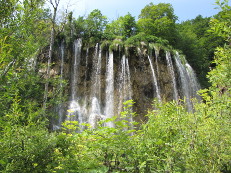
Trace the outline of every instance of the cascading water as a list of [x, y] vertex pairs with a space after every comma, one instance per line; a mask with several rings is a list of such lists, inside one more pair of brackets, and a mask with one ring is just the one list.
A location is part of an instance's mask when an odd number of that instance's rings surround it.
[[[166, 62], [159, 58], [163, 56], [158, 47], [154, 47], [155, 51], [155, 58], [149, 57], [145, 59], [146, 49], [138, 47], [137, 50], [138, 55], [131, 52], [126, 55], [120, 56], [123, 52], [121, 48], [113, 53], [113, 51], [102, 49], [98, 43], [93, 50], [92, 47], [82, 48], [82, 39], [78, 39], [73, 42], [73, 51], [65, 51], [65, 46], [64, 41], [60, 43], [60, 58], [59, 62], [60, 66], [60, 79], [70, 80], [70, 85], [62, 91], [66, 93], [69, 88], [70, 94], [68, 105], [65, 103], [57, 107], [56, 113], [59, 114], [59, 118], [54, 121], [53, 129], [59, 129], [62, 123], [65, 119], [66, 113], [65, 108], [69, 113], [65, 120], [77, 121], [80, 123], [90, 123], [91, 127], [95, 128], [98, 120], [109, 118], [113, 116], [119, 116], [123, 108], [123, 102], [133, 99], [136, 103], [134, 110], [139, 111], [138, 114], [144, 115], [148, 105], [149, 107], [154, 96], [161, 102], [161, 96], [167, 96], [162, 98], [170, 101], [173, 97], [174, 100], [185, 97], [188, 111], [192, 111], [193, 106], [190, 99], [193, 97], [197, 97], [196, 92], [199, 88], [194, 71], [187, 62], [183, 64], [178, 53], [175, 57], [174, 62], [168, 50], [166, 53]], [[147, 74], [151, 73], [152, 77], [153, 87], [150, 88], [150, 80], [147, 80]], [[108, 122], [104, 125], [111, 127], [115, 126], [113, 122]], [[70, 78], [65, 78], [64, 72], [70, 72]], [[129, 122], [133, 122], [132, 117], [125, 117]], [[68, 62], [72, 62], [70, 66], [66, 64], [64, 67], [64, 62]], [[85, 51], [85, 57], [81, 57], [82, 51]], [[154, 91], [154, 95], [150, 95], [150, 89]], [[60, 83], [60, 88], [62, 88], [64, 84]], [[57, 69], [52, 70], [58, 74]], [[72, 67], [69, 69], [63, 69], [67, 67]], [[165, 80], [164, 77], [160, 75], [166, 75]], [[179, 76], [179, 81], [175, 79]], [[165, 73], [164, 69], [168, 69]], [[164, 95], [161, 91], [165, 91]], [[174, 67], [178, 68], [175, 71]], [[150, 51], [148, 54], [152, 54]], [[158, 81], [164, 79], [164, 81]], [[160, 91], [160, 85], [162, 87]]]
[[67, 117], [67, 120], [73, 121], [77, 121], [80, 123], [84, 122], [83, 121], [83, 118], [81, 112], [81, 108], [78, 102], [77, 97], [77, 91], [76, 93], [77, 87], [77, 83], [79, 78], [78, 73], [78, 71], [80, 63], [81, 53], [82, 43], [82, 39], [76, 39], [74, 43], [74, 58], [72, 70], [71, 76], [72, 74], [71, 81], [71, 101], [69, 107], [69, 113]]
[[123, 56], [121, 60], [120, 69], [119, 79], [118, 84], [119, 84], [118, 88], [119, 92], [118, 92], [119, 94], [119, 98], [118, 96], [119, 100], [118, 107], [118, 114], [117, 112], [118, 116], [122, 110], [123, 104], [122, 104], [124, 100], [124, 96], [125, 92], [124, 94], [125, 78], [126, 75], [125, 70], [125, 56]]
[[63, 82], [62, 84], [64, 69], [64, 54], [65, 52], [64, 39], [61, 43], [60, 49], [61, 53], [61, 57], [60, 72], [60, 76], [61, 82], [60, 85], [62, 89], [63, 86]]
[[87, 94], [88, 87], [87, 86], [87, 78], [89, 69], [88, 68], [88, 64], [89, 52], [89, 48], [88, 46], [86, 50], [85, 65], [86, 69], [84, 75], [85, 76], [84, 79], [84, 99], [82, 109], [81, 111], [83, 115], [85, 118], [83, 120], [85, 123], [86, 119], [86, 115], [88, 115], [88, 111], [89, 112], [87, 107], [88, 103], [89, 96]]
[[155, 54], [156, 58], [160, 57], [159, 56], [159, 54], [160, 48], [156, 46], [154, 46]]
[[153, 66], [153, 65], [151, 60], [148, 54], [148, 58], [150, 65], [152, 73], [154, 86], [155, 88], [157, 97], [159, 102], [161, 102], [160, 90], [158, 84], [157, 80]]
[[[126, 70], [127, 74], [126, 72], [127, 76], [126, 75], [127, 79], [125, 80], [127, 83], [126, 85], [127, 87], [125, 92], [127, 93], [126, 98], [126, 100], [131, 100], [132, 98], [132, 89], [131, 78], [129, 66], [128, 58], [126, 58], [126, 64], [125, 66]], [[130, 122], [133, 122], [133, 117], [131, 116], [129, 117], [128, 117]], [[133, 128], [133, 125], [130, 127]], [[132, 110], [132, 106], [130, 109]]]
[[89, 118], [89, 120], [88, 121], [91, 126], [91, 128], [96, 128], [97, 124], [97, 121], [101, 120], [103, 117], [102, 113], [101, 115], [101, 110], [99, 102], [99, 100], [95, 97], [92, 98], [91, 108], [91, 112]]
[[[113, 58], [113, 52], [111, 51], [110, 50], [109, 55], [107, 58], [107, 62], [106, 77], [106, 91], [105, 108], [105, 118], [112, 118], [114, 114], [114, 72], [113, 67], [114, 69]], [[106, 125], [110, 127], [114, 127], [114, 123], [112, 122], [108, 122]]]
[[168, 70], [171, 76], [172, 80], [173, 89], [174, 93], [173, 91], [173, 96], [174, 100], [178, 100], [178, 93], [177, 88], [175, 75], [173, 66], [171, 56], [169, 51], [166, 51], [166, 57]]
[[82, 41], [81, 39], [77, 39], [76, 41], [75, 39], [74, 46], [74, 60], [72, 70], [71, 76], [72, 74], [71, 87], [71, 100], [75, 100], [77, 97], [76, 92], [78, 77], [79, 77], [78, 74], [78, 70], [80, 62], [81, 50], [82, 45]]
[[97, 57], [98, 57], [97, 61], [96, 72], [95, 79], [93, 84], [93, 88], [94, 94], [98, 99], [100, 104], [101, 96], [101, 66], [102, 56], [101, 47], [99, 47], [99, 52]]
[[74, 100], [73, 100], [70, 102], [69, 109], [67, 117], [67, 120], [70, 121], [79, 121], [77, 122], [81, 123], [83, 122], [81, 116], [81, 108], [78, 102]]
[[92, 83], [91, 96], [92, 103], [91, 101], [91, 112], [88, 120], [93, 129], [94, 128], [96, 127], [96, 123], [98, 120], [103, 118], [103, 116], [101, 112], [101, 102], [100, 104], [101, 96], [101, 69], [102, 53], [98, 43], [97, 42], [95, 49], [95, 53], [93, 61], [94, 65], [93, 63]]
[[180, 59], [178, 52], [177, 51], [175, 59], [176, 61], [177, 70], [179, 71], [182, 91], [184, 96], [185, 97], [188, 111], [192, 111], [193, 109], [193, 107], [190, 98], [191, 100], [191, 92], [190, 83], [190, 79], [187, 72], [185, 67], [183, 65]]
[[132, 99], [132, 92], [130, 76], [130, 72], [129, 67], [128, 58], [125, 57], [125, 55], [123, 55], [121, 61], [120, 68], [119, 81], [119, 89], [118, 87], [119, 93], [119, 99], [118, 112], [118, 116], [123, 109], [123, 102], [127, 101]]
[[[61, 92], [63, 89], [63, 82], [62, 82], [64, 78], [63, 79], [64, 69], [64, 56], [65, 50], [64, 39], [61, 43], [60, 49], [61, 53], [61, 57], [60, 72], [60, 82], [61, 80], [60, 84]], [[61, 105], [59, 105], [59, 113], [58, 126], [61, 126], [61, 124], [63, 120], [63, 116], [64, 112]]]
[[[124, 119], [128, 121], [127, 125], [128, 126], [124, 128], [125, 130], [134, 128], [131, 122], [133, 122], [133, 118], [132, 115], [129, 114], [124, 117], [121, 114], [122, 111], [124, 111], [123, 108], [124, 107], [123, 103], [127, 101], [132, 99], [132, 94], [131, 79], [129, 66], [128, 59], [124, 54], [121, 59], [121, 61], [119, 71], [119, 80], [117, 81], [118, 83], [118, 100], [117, 115]], [[130, 109], [131, 112], [132, 110], [132, 108], [128, 108], [126, 109]]]
[[190, 80], [191, 92], [191, 96], [192, 98], [196, 98], [200, 100], [201, 99], [199, 95], [197, 93], [198, 89], [199, 91], [201, 87], [200, 86], [197, 80], [196, 75], [194, 71], [191, 66], [187, 63], [185, 64], [188, 75]]
[[156, 46], [154, 46], [155, 54], [155, 60], [157, 71], [157, 76], [159, 76], [159, 62], [158, 64], [159, 54], [160, 48]]
[[126, 66], [127, 78], [126, 82], [127, 80], [127, 87], [128, 85], [127, 89], [128, 95], [128, 100], [132, 99], [132, 89], [131, 78], [129, 66], [128, 58], [126, 58]]
[[[60, 79], [61, 83], [60, 81], [60, 87], [59, 85], [60, 89], [62, 95], [63, 93], [63, 84], [62, 80], [63, 81], [64, 65], [64, 60], [65, 50], [64, 39], [61, 43], [60, 48], [59, 46], [60, 54]], [[62, 106], [62, 104], [60, 104], [55, 108], [55, 112], [59, 113], [58, 114], [58, 120], [57, 122], [53, 124], [53, 130], [57, 130], [60, 129], [62, 122], [63, 122], [64, 110]]]

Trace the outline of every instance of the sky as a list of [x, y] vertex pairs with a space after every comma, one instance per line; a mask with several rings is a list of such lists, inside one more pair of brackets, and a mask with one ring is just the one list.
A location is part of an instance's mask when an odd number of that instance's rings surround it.
[[209, 17], [216, 14], [220, 11], [214, 8], [218, 6], [215, 6], [215, 0], [60, 0], [60, 8], [66, 9], [67, 4], [69, 4], [68, 11], [74, 11], [74, 17], [76, 18], [80, 16], [88, 15], [91, 11], [95, 9], [99, 9], [103, 15], [107, 16], [108, 20], [116, 20], [120, 16], [125, 16], [128, 12], [137, 19], [142, 9], [151, 2], [155, 4], [162, 3], [169, 3], [173, 5], [175, 15], [178, 16], [178, 22], [180, 22], [191, 19], [194, 19], [196, 16], [201, 15], [204, 17]]

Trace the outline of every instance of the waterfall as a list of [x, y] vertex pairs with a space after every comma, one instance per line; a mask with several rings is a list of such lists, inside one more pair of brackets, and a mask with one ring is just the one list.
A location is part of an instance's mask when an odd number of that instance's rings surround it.
[[160, 57], [159, 56], [160, 48], [158, 46], [154, 46], [155, 54], [156, 58]]
[[96, 128], [97, 122], [98, 120], [102, 119], [101, 110], [99, 102], [99, 100], [95, 97], [92, 98], [91, 112], [89, 118], [89, 120], [88, 121], [91, 126], [91, 128]]
[[193, 110], [191, 100], [190, 101], [191, 97], [190, 79], [189, 77], [186, 69], [183, 65], [181, 61], [178, 53], [177, 53], [175, 58], [176, 62], [177, 69], [180, 75], [181, 87], [183, 92], [184, 98], [185, 96], [188, 111], [192, 111]]
[[148, 58], [150, 65], [153, 77], [153, 80], [154, 86], [156, 90], [156, 94], [159, 102], [161, 102], [160, 90], [159, 89], [156, 76], [155, 73], [152, 62], [148, 54]]
[[[131, 78], [130, 71], [129, 67], [128, 58], [126, 58], [126, 67], [125, 65], [127, 74], [127, 80], [126, 78], [127, 85], [126, 83], [127, 89], [126, 88], [127, 92], [126, 100], [131, 100], [132, 98], [132, 89]], [[131, 117], [133, 116], [129, 117], [129, 122], [133, 122], [133, 117]], [[131, 107], [130, 109], [132, 110], [134, 108]], [[133, 124], [132, 127], [133, 129]]]
[[128, 100], [131, 100], [132, 98], [132, 89], [131, 78], [129, 66], [128, 58], [126, 58], [126, 68], [127, 76], [127, 80], [126, 80], [128, 84], [127, 83], [128, 91]]
[[71, 89], [71, 99], [74, 100], [75, 100], [77, 96], [76, 95], [76, 91], [78, 79], [78, 70], [80, 62], [81, 51], [82, 45], [82, 41], [81, 39], [77, 39], [76, 41], [75, 39], [74, 46], [74, 59], [72, 71], [71, 76], [72, 74]]
[[123, 55], [121, 61], [120, 67], [119, 82], [118, 80], [119, 85], [118, 90], [119, 95], [118, 112], [118, 116], [123, 109], [123, 102], [124, 102], [128, 100], [132, 99], [132, 90], [130, 76], [130, 72], [129, 67], [128, 58], [125, 57], [125, 55]]
[[88, 102], [89, 96], [87, 94], [88, 87], [87, 86], [87, 78], [89, 69], [88, 66], [89, 51], [89, 47], [87, 47], [86, 52], [85, 62], [85, 66], [86, 70], [85, 68], [84, 79], [84, 99], [82, 109], [82, 111], [81, 111], [85, 119], [83, 120], [86, 120], [86, 115], [88, 115], [88, 109], [87, 105], [88, 107]]
[[91, 105], [91, 112], [88, 120], [92, 127], [93, 129], [94, 127], [95, 129], [97, 120], [102, 119], [101, 108], [101, 102], [100, 104], [101, 96], [101, 65], [102, 57], [101, 46], [100, 48], [98, 42], [95, 47], [95, 54], [93, 60], [93, 68], [92, 79], [91, 100], [92, 100]]
[[191, 97], [196, 98], [200, 100], [201, 99], [199, 95], [197, 93], [198, 89], [199, 91], [201, 87], [200, 86], [197, 80], [196, 75], [194, 71], [191, 66], [187, 63], [185, 64], [186, 68], [190, 81], [191, 91], [192, 89], [191, 93]]
[[156, 68], [157, 74], [157, 76], [160, 76], [159, 71], [159, 62], [158, 64], [159, 54], [160, 48], [156, 46], [154, 46], [155, 54], [155, 60], [156, 66], [157, 70]]
[[[60, 89], [60, 94], [62, 97], [63, 93], [63, 81], [64, 77], [63, 79], [64, 65], [64, 60], [65, 50], [64, 39], [61, 43], [60, 48], [59, 46], [60, 56], [60, 87], [59, 85]], [[57, 130], [60, 129], [61, 125], [63, 121], [64, 110], [62, 104], [60, 104], [55, 108], [55, 112], [58, 113], [58, 121], [54, 120], [56, 121], [53, 125], [53, 130]]]
[[[64, 57], [65, 53], [64, 55], [65, 52], [64, 39], [61, 43], [60, 49], [61, 53], [61, 57], [60, 72], [60, 81], [61, 79], [60, 85], [61, 91], [63, 91], [63, 81], [64, 77], [63, 79], [64, 69]], [[59, 108], [59, 113], [58, 111], [59, 117], [58, 122], [58, 126], [61, 126], [61, 124], [63, 120], [63, 114], [64, 112], [61, 105], [57, 106], [59, 107], [58, 110]], [[60, 93], [62, 94], [64, 93]]]
[[101, 67], [102, 55], [101, 48], [100, 46], [99, 51], [97, 65], [96, 72], [95, 81], [93, 85], [94, 87], [94, 93], [97, 98], [98, 98], [98, 99], [100, 103], [101, 97]]
[[[117, 95], [118, 100], [117, 115], [120, 116], [122, 111], [124, 111], [123, 108], [124, 107], [123, 103], [128, 100], [131, 100], [132, 98], [132, 92], [131, 79], [129, 65], [128, 59], [124, 54], [121, 59], [121, 60], [119, 68], [119, 80], [117, 81], [118, 85], [118, 97]], [[121, 116], [121, 118], [128, 121], [127, 125], [129, 125], [123, 129], [126, 130], [134, 128], [132, 123], [133, 121], [133, 116], [128, 113], [126, 116], [126, 117]], [[129, 109], [132, 111], [132, 108], [126, 108]]]
[[119, 97], [118, 110], [117, 114], [119, 115], [122, 110], [123, 106], [125, 90], [125, 82], [126, 78], [125, 67], [126, 64], [125, 63], [126, 61], [125, 56], [122, 56], [120, 67], [120, 71], [118, 84], [119, 84], [118, 89]]
[[[106, 77], [106, 93], [105, 110], [105, 118], [112, 118], [114, 115], [114, 78], [113, 61], [113, 51], [112, 53], [110, 50], [109, 55], [107, 58], [107, 62]], [[106, 125], [110, 127], [114, 127], [114, 123], [112, 122], [108, 122]]]
[[[173, 58], [168, 50], [166, 53], [166, 61], [160, 58], [160, 47], [151, 45], [148, 53], [146, 47], [137, 48], [138, 54], [134, 54], [134, 50], [129, 50], [128, 54], [124, 55], [123, 46], [114, 52], [103, 49], [98, 42], [94, 47], [90, 45], [83, 48], [81, 39], [76, 39], [73, 43], [73, 50], [65, 51], [65, 41], [60, 42], [59, 50], [57, 51], [59, 59], [56, 65], [52, 66], [55, 73], [60, 75], [60, 80], [70, 81], [64, 91], [60, 90], [63, 94], [69, 91], [69, 100], [62, 104], [58, 105], [55, 109], [58, 118], [52, 121], [53, 129], [59, 129], [64, 120], [77, 121], [81, 124], [84, 123], [89, 123], [92, 128], [96, 128], [99, 120], [110, 118], [114, 116], [120, 116], [124, 107], [123, 103], [128, 100], [134, 99], [136, 103], [134, 107], [137, 113], [144, 116], [147, 107], [151, 106], [150, 100], [150, 93], [154, 93], [151, 97], [155, 97], [160, 103], [162, 100], [161, 95], [166, 95], [166, 100], [184, 98], [188, 110], [192, 112], [193, 108], [191, 98], [195, 97], [199, 98], [196, 93], [200, 87], [197, 81], [195, 73], [190, 65], [186, 61], [181, 59], [178, 53]], [[128, 113], [126, 117], [119, 117], [128, 121], [128, 127], [132, 129], [133, 119], [132, 114]], [[108, 122], [103, 125], [110, 127], [115, 127], [114, 122]], [[39, 69], [40, 74], [44, 74], [43, 69]], [[79, 124], [80, 131], [85, 127]], [[162, 91], [160, 83], [165, 85]], [[165, 68], [168, 73], [161, 73]], [[61, 81], [58, 87], [63, 88]], [[147, 81], [147, 74], [150, 74], [149, 79]], [[128, 112], [132, 112], [132, 108], [129, 108]], [[65, 64], [68, 62], [72, 63], [69, 65]], [[69, 77], [66, 75], [69, 71]], [[149, 55], [146, 59], [145, 55]], [[161, 74], [168, 75], [166, 77]], [[155, 57], [153, 55], [155, 50]]]
[[77, 84], [79, 76], [78, 75], [78, 70], [79, 68], [81, 55], [82, 41], [81, 39], [78, 39], [74, 41], [74, 59], [72, 69], [72, 71], [71, 76], [72, 74], [71, 81], [71, 101], [69, 107], [69, 113], [66, 120], [77, 121], [80, 123], [84, 122], [83, 121], [83, 117], [81, 112], [81, 108], [78, 102], [77, 97]]
[[60, 49], [61, 53], [61, 58], [60, 73], [60, 77], [61, 81], [60, 86], [62, 89], [63, 85], [62, 80], [63, 80], [64, 66], [64, 52], [65, 54], [64, 50], [65, 48], [64, 43], [64, 39], [61, 43]]
[[168, 70], [171, 76], [172, 80], [173, 89], [174, 93], [173, 91], [173, 96], [174, 100], [178, 100], [178, 93], [177, 88], [175, 75], [173, 66], [171, 56], [169, 51], [166, 51], [166, 57]]
[[74, 100], [73, 99], [70, 103], [69, 108], [67, 119], [69, 121], [78, 121], [80, 123], [84, 122], [82, 121], [81, 108], [78, 102]]
[[89, 47], [87, 47], [86, 51], [85, 64], [86, 69], [85, 72], [84, 77], [85, 75], [84, 82], [84, 89], [85, 87], [84, 93], [85, 91], [84, 95], [86, 95], [87, 89], [87, 83], [88, 69], [89, 71], [88, 67], [88, 63], [89, 51]]

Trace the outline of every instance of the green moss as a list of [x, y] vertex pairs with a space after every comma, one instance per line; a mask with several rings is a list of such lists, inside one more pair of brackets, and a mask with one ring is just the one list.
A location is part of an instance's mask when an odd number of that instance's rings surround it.
[[181, 54], [180, 56], [179, 56], [182, 63], [184, 66], [187, 62], [186, 57], [185, 56]]
[[110, 48], [109, 47], [112, 43], [112, 41], [108, 40], [104, 40], [101, 44], [101, 48], [102, 50], [106, 49]]
[[117, 51], [120, 49], [118, 48], [123, 48], [124, 47], [124, 43], [123, 43], [122, 39], [118, 38], [114, 40], [113, 40], [112, 44], [109, 46], [109, 50], [111, 51], [115, 50], [113, 51]]

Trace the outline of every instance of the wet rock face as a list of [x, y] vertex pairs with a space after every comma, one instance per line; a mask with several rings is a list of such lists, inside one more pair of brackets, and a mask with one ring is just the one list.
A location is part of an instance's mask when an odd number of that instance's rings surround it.
[[[75, 101], [80, 105], [80, 112], [75, 113], [84, 117], [81, 118], [86, 122], [106, 117], [106, 110], [108, 110], [108, 97], [113, 94], [113, 105], [110, 106], [111, 112], [115, 115], [119, 116], [119, 112], [122, 111], [122, 103], [128, 99], [133, 99], [135, 103], [133, 110], [139, 115], [134, 119], [141, 121], [145, 121], [144, 115], [147, 114], [148, 109], [152, 109], [152, 103], [158, 94], [156, 90], [156, 86], [159, 89], [161, 100], [166, 101], [174, 100], [173, 81], [173, 77], [170, 75], [168, 63], [166, 59], [166, 52], [161, 49], [156, 57], [155, 52], [149, 53], [145, 50], [140, 50], [141, 53], [138, 55], [135, 50], [130, 50], [128, 55], [126, 57], [123, 51], [110, 51], [106, 48], [101, 50], [99, 43], [95, 47], [87, 48], [82, 45], [78, 48], [81, 52], [77, 59], [79, 63], [78, 66], [74, 66], [76, 50], [74, 46], [72, 50], [68, 49], [63, 46], [64, 50], [60, 50], [61, 46], [56, 50], [55, 56], [53, 59], [53, 73], [60, 75], [62, 72], [63, 79], [65, 79], [68, 83], [63, 94], [68, 95], [67, 103], [73, 99], [71, 96], [73, 91], [72, 86], [73, 79], [76, 79], [76, 85], [74, 89], [76, 94]], [[175, 80], [175, 87], [179, 95], [177, 96], [183, 98], [184, 94], [182, 92], [182, 84], [180, 80], [180, 74], [177, 69], [173, 54], [171, 57]], [[109, 71], [113, 74], [113, 79], [107, 80]], [[109, 82], [113, 82], [113, 90], [108, 90]], [[68, 109], [68, 104], [64, 104], [62, 109]], [[109, 62], [109, 57], [113, 54], [113, 61]], [[74, 70], [77, 76], [73, 76], [74, 68], [78, 68]], [[114, 69], [109, 69], [112, 65], [108, 63], [113, 63], [113, 68]]]
[[[138, 57], [134, 54], [130, 59], [131, 65], [130, 70], [131, 68], [131, 76], [133, 92], [133, 98], [135, 102], [136, 102], [135, 107], [136, 112], [140, 115], [142, 115], [138, 117], [138, 120], [144, 120], [144, 119], [143, 115], [147, 114], [148, 109], [152, 109], [153, 107], [152, 108], [153, 99], [157, 99], [157, 96], [153, 82], [153, 78], [151, 68], [148, 59], [147, 54], [146, 56]], [[159, 87], [160, 92], [162, 100], [168, 101], [173, 100], [172, 81], [170, 74], [168, 73], [166, 61], [164, 54], [161, 54], [156, 60], [155, 54], [154, 54], [149, 58], [151, 58]]]

